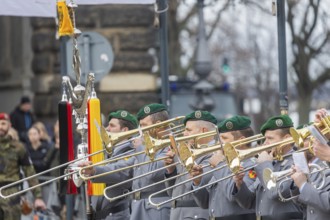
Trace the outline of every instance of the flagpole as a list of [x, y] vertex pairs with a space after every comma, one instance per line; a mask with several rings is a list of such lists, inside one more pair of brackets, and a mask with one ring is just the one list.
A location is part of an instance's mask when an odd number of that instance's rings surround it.
[[170, 108], [170, 104], [169, 83], [169, 78], [168, 57], [168, 40], [167, 19], [167, 15], [168, 5], [167, 0], [157, 0], [158, 7], [160, 12], [159, 19], [160, 27], [159, 31], [160, 47], [160, 61], [161, 85], [161, 96], [162, 104], [166, 105], [169, 110]]

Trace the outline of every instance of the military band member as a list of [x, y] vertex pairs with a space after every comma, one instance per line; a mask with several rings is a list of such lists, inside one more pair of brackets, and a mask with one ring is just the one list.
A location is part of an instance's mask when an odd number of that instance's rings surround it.
[[[9, 115], [5, 113], [0, 113], [0, 186], [2, 187], [9, 184], [20, 180], [20, 169], [22, 169], [26, 177], [36, 174], [34, 169], [30, 158], [23, 144], [19, 142], [12, 139], [8, 134], [8, 132], [11, 126]], [[17, 196], [7, 199], [0, 198], [0, 219], [13, 220], [20, 220], [21, 216], [20, 196]], [[42, 197], [41, 189], [42, 188], [38, 187], [32, 190], [35, 200], [34, 204], [35, 208], [47, 209]], [[3, 191], [3, 195], [11, 194], [19, 191], [19, 184]], [[38, 184], [38, 180], [35, 178], [28, 180], [28, 182], [30, 187], [34, 186]]]
[[[269, 190], [264, 184], [263, 177], [263, 169], [268, 168], [275, 172], [290, 169], [293, 163], [291, 156], [281, 161], [272, 160], [275, 152], [276, 154], [276, 147], [274, 147], [271, 152], [261, 152], [257, 160], [257, 165], [255, 169], [257, 176], [254, 191], [251, 191], [247, 186], [245, 182], [241, 180], [241, 175], [237, 176], [233, 193], [234, 198], [244, 207], [249, 208], [253, 207], [253, 203], [255, 202], [255, 208], [258, 219], [267, 220], [277, 220], [302, 219], [302, 210], [293, 201], [285, 202], [281, 202], [276, 187]], [[264, 135], [265, 139], [264, 145], [274, 144], [291, 137], [289, 130], [293, 125], [291, 118], [286, 115], [281, 115], [272, 117], [266, 121], [266, 122], [261, 128], [261, 133]], [[280, 191], [284, 197], [290, 197], [290, 182], [288, 181], [282, 185]], [[288, 144], [286, 145], [282, 145], [282, 154], [284, 155], [293, 152], [293, 144]]]
[[[236, 200], [233, 198], [232, 193], [235, 183], [233, 178], [228, 179], [214, 184], [210, 187], [200, 189], [194, 193], [194, 198], [199, 205], [204, 208], [208, 208], [210, 219], [225, 220], [243, 220], [256, 219], [255, 211], [252, 209], [248, 209], [240, 207]], [[218, 128], [220, 133], [220, 137], [222, 144], [231, 142], [249, 137], [253, 135], [253, 131], [250, 126], [251, 122], [249, 118], [244, 116], [234, 116], [223, 121], [218, 124]], [[211, 181], [205, 181], [204, 177], [195, 180], [193, 186], [194, 190], [210, 182], [215, 182], [215, 181], [228, 176], [232, 174], [228, 167], [226, 167], [214, 172]], [[249, 188], [253, 188], [256, 176], [252, 168], [244, 177], [244, 181]], [[242, 162], [242, 166], [245, 168], [255, 165], [252, 159], [248, 159]], [[240, 150], [249, 148], [249, 144], [244, 144], [237, 147]], [[227, 164], [224, 160], [217, 165], [219, 167]], [[195, 174], [200, 174], [199, 172]]]
[[[158, 209], [150, 204], [148, 199], [149, 195], [165, 188], [165, 184], [158, 184], [139, 193], [135, 193], [133, 196], [132, 207], [131, 220], [168, 220], [170, 213], [170, 206], [166, 205], [162, 206]], [[143, 107], [138, 111], [137, 116], [141, 127], [145, 127], [150, 125], [164, 121], [170, 119], [165, 105], [160, 104], [156, 103], [152, 103]], [[153, 183], [158, 182], [164, 179], [164, 171], [160, 171], [155, 173], [148, 175], [142, 178], [139, 178], [133, 181], [132, 190], [135, 190]], [[164, 160], [159, 161], [140, 166], [134, 168], [134, 177], [139, 176], [148, 172], [164, 167]], [[151, 159], [145, 154], [136, 156], [135, 164], [136, 164], [148, 161]], [[163, 138], [159, 133], [165, 129], [164, 127], [162, 128], [157, 128], [149, 133], [155, 138]], [[160, 202], [169, 199], [168, 195], [164, 192], [153, 199], [157, 202]], [[165, 148], [156, 153], [155, 159], [165, 157], [166, 151], [169, 149]], [[137, 152], [144, 151], [146, 147], [142, 145], [137, 147]]]
[[[192, 194], [183, 197], [172, 202], [171, 220], [184, 219], [208, 219], [208, 210], [206, 209], [200, 208], [194, 200]], [[214, 130], [217, 122], [216, 118], [210, 113], [206, 111], [195, 111], [185, 117], [184, 121], [185, 127], [184, 136], [189, 136], [195, 134], [200, 134]], [[191, 181], [184, 184], [174, 188], [168, 191], [170, 196], [175, 197], [191, 190]], [[184, 167], [180, 165], [167, 169], [165, 176], [168, 178], [184, 172], [186, 171]], [[190, 174], [186, 174], [188, 175], [180, 176], [173, 180], [166, 182], [166, 186], [168, 187], [186, 180], [190, 177]], [[212, 155], [208, 155], [197, 158], [195, 162], [198, 166], [209, 165], [209, 160]], [[205, 144], [210, 145], [214, 143], [214, 135], [206, 138], [202, 138], [198, 143], [190, 143], [193, 144]], [[174, 154], [169, 151], [167, 155], [171, 157], [171, 159], [165, 160], [165, 165], [168, 165], [174, 162], [173, 158]], [[211, 176], [210, 174], [203, 177], [206, 181], [210, 180]], [[207, 171], [211, 169], [211, 167], [209, 167], [204, 169]]]
[[[317, 189], [315, 187], [320, 186], [323, 180], [323, 176], [319, 173], [310, 175], [308, 179], [306, 175], [296, 165], [294, 168], [295, 173], [292, 174], [291, 177], [293, 180], [295, 185], [292, 187], [293, 191], [293, 196], [298, 195], [298, 202], [308, 205], [306, 210], [307, 220], [330, 219], [330, 170], [325, 170], [324, 172], [325, 180], [324, 184], [321, 188]], [[316, 164], [323, 168], [328, 167], [320, 159], [315, 157], [311, 157], [310, 164]], [[309, 172], [315, 172], [317, 168], [312, 168]]]
[[[127, 198], [110, 202], [103, 196], [92, 196], [91, 200], [94, 211], [94, 219], [97, 220], [101, 219], [112, 220], [130, 220], [130, 200]], [[124, 110], [117, 110], [119, 111], [109, 113], [108, 121], [109, 121], [107, 129], [110, 133], [117, 133], [124, 132], [138, 128], [138, 122], [135, 116]], [[85, 170], [85, 175], [96, 175], [115, 170], [132, 165], [134, 161], [132, 158], [128, 160], [121, 160], [110, 163], [104, 166], [98, 166]], [[132, 178], [132, 170], [128, 169], [108, 175], [96, 178], [91, 181], [94, 183], [104, 183], [108, 186], [115, 184], [127, 179]], [[131, 141], [124, 144], [119, 144], [114, 148], [112, 156], [113, 158], [127, 154], [131, 154], [134, 149]], [[106, 192], [108, 197], [114, 197], [129, 191], [131, 188], [131, 181], [130, 183], [124, 184]], [[81, 162], [79, 166], [85, 166], [91, 164], [91, 161]]]
[[[291, 175], [291, 177], [295, 184], [292, 188], [293, 192], [293, 196], [298, 194], [298, 202], [305, 204], [307, 207], [306, 212], [307, 220], [326, 219], [330, 219], [330, 170], [325, 170], [324, 173], [325, 179], [324, 186], [317, 189], [315, 187], [319, 186], [323, 180], [321, 173], [312, 174], [308, 177], [297, 167], [294, 168], [295, 173]], [[328, 154], [330, 162], [330, 146], [325, 144], [321, 144], [318, 140], [313, 140], [313, 150], [316, 156], [309, 151], [306, 152], [307, 161], [311, 164], [317, 164], [322, 168], [329, 167], [325, 162]], [[316, 113], [314, 122], [319, 123], [323, 117], [327, 117], [327, 111], [324, 109], [319, 109]], [[316, 171], [316, 168], [310, 170], [310, 172]], [[319, 158], [317, 156], [321, 157], [324, 161]], [[309, 145], [308, 141], [305, 145]]]
[[[329, 167], [330, 165], [330, 148], [327, 146], [330, 144], [330, 142], [328, 142], [328, 145], [319, 143], [319, 141], [315, 139], [315, 143], [317, 143], [313, 145], [313, 150], [316, 156], [317, 157], [322, 160], [327, 162], [328, 164]], [[323, 108], [316, 111], [315, 116], [314, 122], [317, 123], [321, 122], [321, 121], [324, 117], [328, 117], [329, 115], [326, 109]], [[330, 132], [329, 132], [325, 134], [325, 135], [328, 140], [330, 140]]]

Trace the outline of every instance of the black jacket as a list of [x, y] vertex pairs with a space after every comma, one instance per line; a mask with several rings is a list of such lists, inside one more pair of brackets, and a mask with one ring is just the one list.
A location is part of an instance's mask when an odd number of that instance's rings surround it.
[[[30, 112], [24, 112], [18, 107], [10, 114], [11, 124], [12, 122], [12, 127], [16, 129], [19, 135], [20, 140], [26, 143], [28, 139], [27, 136], [27, 132], [28, 130], [32, 125], [35, 121], [35, 119], [32, 113]], [[31, 123], [27, 124], [26, 123], [26, 118]]]

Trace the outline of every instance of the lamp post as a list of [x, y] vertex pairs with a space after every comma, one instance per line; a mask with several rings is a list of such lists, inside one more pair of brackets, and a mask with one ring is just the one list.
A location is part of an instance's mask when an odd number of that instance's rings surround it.
[[195, 110], [203, 110], [212, 111], [214, 107], [214, 101], [211, 96], [211, 93], [214, 88], [214, 86], [206, 80], [207, 77], [210, 73], [212, 69], [211, 55], [208, 47], [204, 19], [204, 14], [203, 10], [204, 6], [204, 0], [197, 0], [198, 13], [198, 17], [199, 21], [197, 43], [196, 54], [194, 66], [195, 72], [199, 77], [200, 81], [193, 86], [196, 97], [194, 103], [191, 104], [191, 107]]

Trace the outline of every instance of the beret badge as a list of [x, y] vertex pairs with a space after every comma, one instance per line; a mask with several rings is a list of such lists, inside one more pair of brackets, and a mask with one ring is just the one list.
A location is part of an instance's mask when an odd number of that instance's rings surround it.
[[276, 126], [281, 127], [283, 126], [283, 120], [281, 119], [277, 119], [275, 122]]
[[195, 118], [199, 119], [200, 117], [201, 119], [202, 115], [201, 111], [196, 111], [195, 114]]
[[150, 113], [150, 107], [148, 106], [147, 105], [144, 109], [144, 113], [146, 114]]
[[229, 120], [226, 124], [226, 128], [229, 130], [233, 129], [234, 126], [232, 122], [230, 121]]
[[121, 113], [121, 117], [125, 117], [123, 118], [127, 117], [128, 113], [126, 111], [122, 111]]

